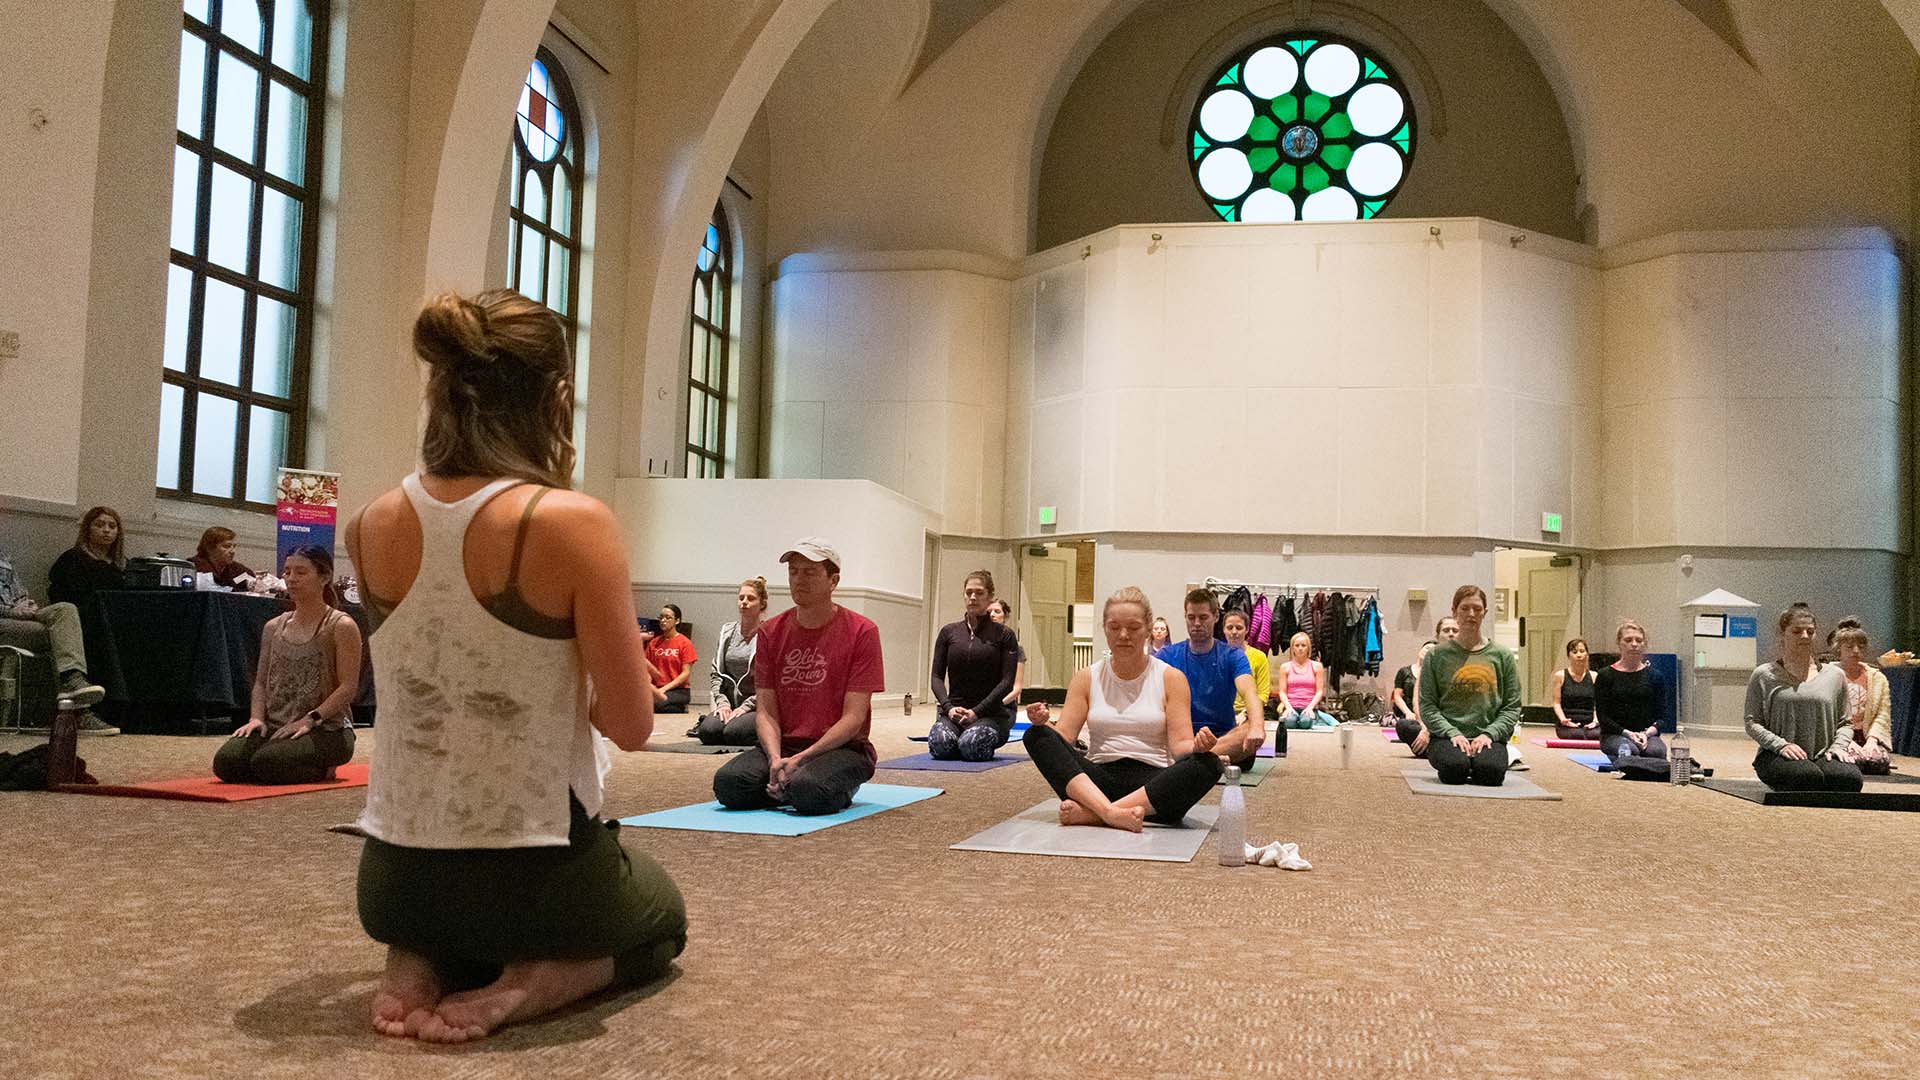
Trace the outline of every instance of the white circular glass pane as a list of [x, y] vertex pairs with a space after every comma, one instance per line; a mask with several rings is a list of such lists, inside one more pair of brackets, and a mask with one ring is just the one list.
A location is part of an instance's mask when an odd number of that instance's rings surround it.
[[1404, 115], [1405, 105], [1400, 93], [1386, 83], [1372, 82], [1356, 91], [1348, 105], [1348, 112], [1356, 131], [1365, 136], [1377, 137], [1386, 135], [1397, 127]]
[[1247, 158], [1242, 151], [1230, 147], [1214, 149], [1201, 160], [1198, 172], [1198, 180], [1203, 191], [1212, 198], [1223, 201], [1235, 199], [1246, 192], [1252, 181], [1253, 173]]
[[1231, 142], [1239, 139], [1247, 133], [1254, 115], [1253, 103], [1244, 93], [1230, 89], [1216, 92], [1206, 99], [1200, 110], [1200, 126], [1207, 136], [1217, 142]]
[[1399, 182], [1404, 173], [1404, 162], [1396, 147], [1386, 143], [1370, 143], [1362, 146], [1354, 153], [1346, 169], [1346, 180], [1353, 190], [1364, 196], [1379, 196], [1391, 191]]
[[1258, 98], [1272, 99], [1293, 89], [1299, 74], [1298, 61], [1292, 52], [1282, 47], [1270, 46], [1256, 51], [1246, 62], [1243, 69], [1243, 81], [1248, 90]]
[[1305, 65], [1306, 80], [1310, 89], [1331, 98], [1346, 93], [1359, 80], [1360, 62], [1356, 52], [1344, 45], [1332, 43], [1322, 45], [1311, 52]]
[[1242, 204], [1239, 219], [1245, 222], [1290, 222], [1296, 220], [1294, 203], [1289, 195], [1270, 188], [1261, 188], [1248, 196]]
[[1305, 221], [1346, 221], [1357, 220], [1359, 216], [1359, 206], [1353, 195], [1343, 187], [1329, 187], [1307, 197], [1302, 207], [1301, 218]]

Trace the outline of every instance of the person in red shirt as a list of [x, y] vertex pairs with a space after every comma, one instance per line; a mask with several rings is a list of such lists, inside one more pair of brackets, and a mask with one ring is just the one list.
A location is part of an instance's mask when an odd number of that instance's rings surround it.
[[840, 579], [840, 557], [829, 541], [817, 537], [801, 540], [779, 557], [788, 567], [789, 593], [795, 606], [762, 624], [753, 670], [758, 700], [757, 745], [741, 753], [714, 774], [713, 795], [726, 809], [761, 809], [787, 804], [802, 815], [829, 814], [848, 808], [857, 789], [873, 775], [877, 756], [869, 740], [872, 694], [885, 689], [879, 628], [870, 619], [832, 603], [832, 594]]
[[693, 642], [677, 629], [683, 618], [677, 605], [667, 604], [660, 609], [659, 618], [661, 629], [658, 634], [643, 634], [646, 659], [653, 669], [654, 713], [686, 713], [690, 700], [689, 682], [692, 667], [698, 658]]

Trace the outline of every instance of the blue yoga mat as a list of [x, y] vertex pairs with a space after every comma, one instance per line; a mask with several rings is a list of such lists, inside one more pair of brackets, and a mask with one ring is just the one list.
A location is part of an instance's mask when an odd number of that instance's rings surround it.
[[1605, 754], [1597, 751], [1583, 751], [1568, 754], [1568, 760], [1597, 772], [1606, 773], [1615, 771], [1613, 763]]
[[[1020, 740], [1031, 725], [1028, 721], [1023, 720], [1016, 723], [1011, 727], [1007, 742], [1011, 744]], [[910, 741], [926, 743], [930, 737], [925, 734], [909, 736]]]
[[1017, 756], [1001, 756], [982, 762], [975, 762], [956, 760], [939, 760], [926, 753], [921, 753], [879, 762], [876, 768], [911, 771], [980, 772], [1018, 763], [1029, 759]]
[[786, 808], [758, 810], [727, 810], [716, 801], [674, 808], [621, 819], [622, 826], [781, 836], [805, 835], [940, 795], [943, 789], [929, 787], [888, 785], [868, 782], [859, 788], [851, 805], [845, 810], [829, 815], [801, 816]]

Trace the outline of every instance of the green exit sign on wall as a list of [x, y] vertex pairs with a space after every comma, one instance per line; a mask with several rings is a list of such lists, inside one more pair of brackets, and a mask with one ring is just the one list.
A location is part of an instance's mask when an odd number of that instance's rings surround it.
[[1557, 534], [1562, 531], [1562, 514], [1543, 511], [1542, 516], [1541, 532]]
[[1042, 526], [1051, 526], [1056, 524], [1056, 506], [1040, 506], [1038, 510], [1038, 524]]

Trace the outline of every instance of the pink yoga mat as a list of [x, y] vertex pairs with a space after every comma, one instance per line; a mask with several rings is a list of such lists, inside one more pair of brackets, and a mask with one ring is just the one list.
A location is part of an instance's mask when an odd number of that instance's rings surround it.
[[1533, 738], [1532, 742], [1537, 745], [1552, 748], [1598, 750], [1601, 743], [1597, 740], [1575, 740], [1552, 738]]
[[232, 802], [312, 792], [363, 787], [368, 784], [369, 766], [363, 763], [351, 763], [338, 767], [338, 780], [316, 784], [271, 785], [230, 784], [209, 776], [127, 785], [97, 784], [63, 784], [58, 790], [65, 793], [212, 802]]

